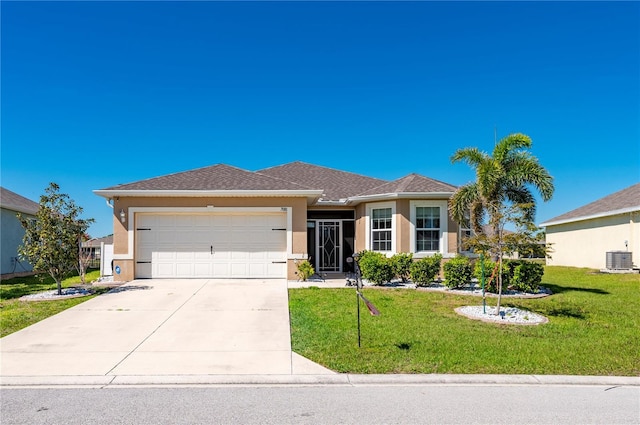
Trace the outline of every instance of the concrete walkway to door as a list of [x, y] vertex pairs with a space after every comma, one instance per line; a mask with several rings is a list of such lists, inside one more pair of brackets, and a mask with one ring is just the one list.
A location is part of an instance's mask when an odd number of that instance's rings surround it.
[[205, 280], [175, 279], [171, 280], [137, 280], [0, 339], [1, 356], [0, 373], [2, 377], [100, 376], [121, 375], [134, 376], [199, 375], [255, 375], [332, 374], [327, 370], [291, 352], [287, 283], [284, 279]]

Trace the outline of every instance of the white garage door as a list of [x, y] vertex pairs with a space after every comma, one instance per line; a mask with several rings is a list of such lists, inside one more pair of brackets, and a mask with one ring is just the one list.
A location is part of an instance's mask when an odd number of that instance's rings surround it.
[[136, 214], [136, 278], [286, 278], [286, 213], [226, 214]]

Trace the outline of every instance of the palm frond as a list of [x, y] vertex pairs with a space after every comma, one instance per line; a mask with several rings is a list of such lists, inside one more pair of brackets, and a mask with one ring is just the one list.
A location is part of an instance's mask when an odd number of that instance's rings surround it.
[[458, 188], [451, 198], [449, 204], [449, 211], [453, 219], [458, 223], [463, 223], [466, 219], [466, 215], [468, 214], [473, 203], [479, 199], [478, 187], [476, 183], [469, 183]]
[[489, 158], [488, 154], [485, 153], [476, 148], [469, 147], [465, 148], [459, 149], [452, 155], [451, 160], [452, 163], [463, 162], [467, 164], [472, 168], [476, 168], [479, 166]]
[[512, 152], [525, 148], [529, 149], [532, 145], [531, 137], [520, 133], [516, 133], [507, 136], [499, 141], [494, 148], [493, 153], [493, 159], [499, 162], [503, 162], [510, 154]]

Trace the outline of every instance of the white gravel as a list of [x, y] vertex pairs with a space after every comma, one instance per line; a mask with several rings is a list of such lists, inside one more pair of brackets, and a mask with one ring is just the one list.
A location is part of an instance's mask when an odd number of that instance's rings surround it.
[[538, 314], [525, 310], [513, 307], [501, 307], [499, 316], [495, 314], [496, 308], [494, 307], [486, 306], [486, 310], [483, 312], [483, 306], [464, 306], [456, 309], [457, 313], [472, 319], [498, 323], [528, 325], [535, 325], [548, 322], [547, 318]]
[[91, 293], [87, 290], [82, 288], [73, 287], [68, 288], [62, 288], [62, 295], [58, 295], [58, 291], [54, 290], [36, 293], [27, 295], [20, 297], [21, 300], [29, 300], [33, 301], [40, 300], [49, 300], [67, 298], [89, 295]]

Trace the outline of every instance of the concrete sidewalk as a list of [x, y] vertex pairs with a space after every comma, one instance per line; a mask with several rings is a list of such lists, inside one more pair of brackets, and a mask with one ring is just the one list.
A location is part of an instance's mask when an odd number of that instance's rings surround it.
[[311, 386], [326, 385], [349, 386], [414, 385], [478, 385], [517, 386], [540, 385], [571, 386], [601, 386], [606, 387], [627, 386], [640, 387], [640, 377], [546, 375], [458, 375], [436, 374], [368, 375], [330, 373], [326, 374], [249, 375], [138, 375], [78, 376], [35, 376], [1, 377], [0, 386], [16, 388], [25, 387], [78, 387], [101, 388], [186, 386], [225, 386], [229, 385], [244, 386]]
[[291, 353], [287, 284], [285, 280], [177, 280], [141, 280], [132, 282], [5, 337], [0, 340], [1, 355], [0, 374], [4, 383], [9, 379], [24, 377], [51, 377], [114, 376], [233, 375], [290, 375], [296, 373], [334, 373]]

